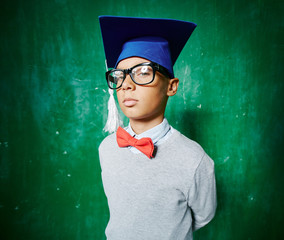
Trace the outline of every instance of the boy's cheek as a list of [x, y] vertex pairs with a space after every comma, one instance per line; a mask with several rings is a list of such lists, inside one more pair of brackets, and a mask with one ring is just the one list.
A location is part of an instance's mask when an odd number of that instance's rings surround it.
[[119, 105], [122, 101], [122, 97], [120, 92], [118, 90], [117, 92], [117, 99], [119, 103]]

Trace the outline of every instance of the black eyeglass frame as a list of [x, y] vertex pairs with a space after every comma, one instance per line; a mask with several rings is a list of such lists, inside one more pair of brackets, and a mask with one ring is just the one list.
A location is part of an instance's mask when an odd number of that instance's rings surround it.
[[[159, 72], [162, 74], [167, 77], [172, 78], [169, 76], [171, 76], [168, 70], [159, 64], [158, 64], [154, 62], [144, 62], [146, 63], [141, 63], [134, 66], [128, 69], [112, 69], [106, 72], [106, 78], [108, 86], [111, 89], [119, 89], [122, 85], [126, 78], [126, 75], [129, 74], [133, 82], [138, 85], [147, 85], [153, 82], [155, 78], [155, 74], [157, 70]], [[153, 76], [152, 80], [147, 83], [137, 83], [134, 79], [132, 75], [132, 70], [139, 66], [151, 66], [153, 70]], [[118, 87], [112, 87], [110, 86], [108, 78], [111, 73], [118, 70], [122, 72], [123, 72], [123, 79], [121, 83]]]

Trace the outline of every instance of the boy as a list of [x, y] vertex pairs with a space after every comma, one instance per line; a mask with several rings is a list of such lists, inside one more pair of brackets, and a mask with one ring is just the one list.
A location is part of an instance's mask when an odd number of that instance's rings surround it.
[[216, 206], [216, 192], [214, 170], [214, 163], [199, 145], [171, 127], [164, 117], [168, 97], [175, 95], [179, 84], [179, 79], [174, 77], [173, 65], [196, 25], [189, 22], [165, 19], [136, 18], [101, 16], [100, 23], [106, 56], [109, 66], [115, 68], [105, 73], [109, 88], [116, 90], [119, 106], [129, 120], [129, 125], [124, 129], [119, 127], [116, 133], [105, 138], [99, 148], [100, 161], [102, 170], [102, 177], [105, 193], [107, 197], [110, 213], [110, 218], [106, 230], [107, 239], [112, 240], [169, 240], [192, 239], [192, 232], [207, 224], [214, 217]]

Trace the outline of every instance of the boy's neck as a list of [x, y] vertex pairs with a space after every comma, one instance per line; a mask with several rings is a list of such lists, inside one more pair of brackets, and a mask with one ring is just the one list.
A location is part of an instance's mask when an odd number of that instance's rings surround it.
[[133, 131], [138, 135], [158, 125], [163, 122], [164, 116], [161, 116], [161, 117], [150, 120], [136, 120], [130, 119], [130, 124]]

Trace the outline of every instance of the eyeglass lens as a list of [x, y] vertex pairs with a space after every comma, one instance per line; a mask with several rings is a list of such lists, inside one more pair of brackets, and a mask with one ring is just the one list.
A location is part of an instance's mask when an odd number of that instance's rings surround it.
[[[150, 83], [153, 79], [154, 72], [152, 67], [147, 65], [143, 65], [133, 68], [132, 71], [128, 74], [130, 74], [135, 83], [143, 85], [146, 84]], [[113, 88], [117, 88], [121, 87], [122, 83], [126, 76], [126, 75], [123, 70], [114, 70], [109, 74], [108, 79], [109, 86]]]

